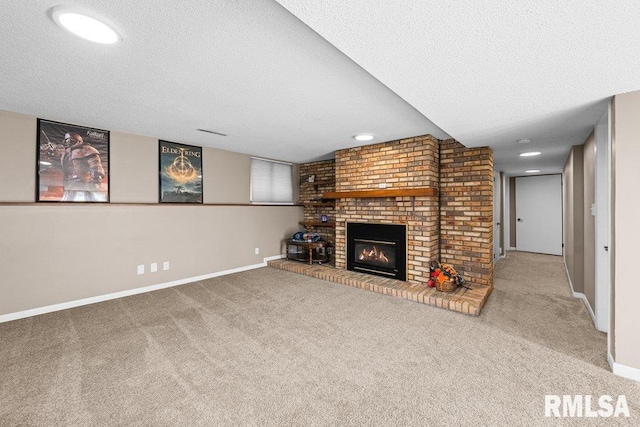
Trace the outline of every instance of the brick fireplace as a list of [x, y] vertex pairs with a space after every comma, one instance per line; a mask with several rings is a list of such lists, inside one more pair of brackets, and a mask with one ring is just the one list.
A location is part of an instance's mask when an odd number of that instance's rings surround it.
[[[406, 231], [404, 259], [395, 263], [405, 263], [404, 282], [418, 286], [427, 286], [430, 260], [439, 260], [452, 266], [475, 286], [492, 288], [493, 282], [493, 154], [489, 147], [467, 148], [453, 139], [441, 141], [428, 135], [336, 151], [335, 160], [300, 164], [300, 199], [305, 208], [305, 228], [318, 232], [333, 245], [335, 267], [340, 270], [350, 269], [348, 257], [355, 257], [354, 248], [349, 246], [347, 235], [348, 224], [399, 225]], [[330, 222], [317, 224], [319, 213], [328, 213]], [[476, 306], [480, 308], [489, 293], [484, 293]], [[312, 174], [316, 182], [307, 181]], [[390, 277], [383, 272], [378, 276]], [[458, 304], [453, 304], [459, 312]], [[360, 251], [368, 249], [361, 246]]]
[[[336, 159], [300, 164], [300, 202], [304, 207], [304, 221], [299, 222], [306, 230], [317, 232], [334, 246], [334, 268], [285, 260], [268, 261], [270, 266], [370, 291], [477, 316], [492, 290], [493, 277], [493, 155], [490, 147], [467, 148], [453, 139], [441, 141], [428, 135], [336, 151]], [[441, 292], [427, 286], [430, 260], [439, 260], [452, 266], [465, 277], [466, 283], [452, 292]], [[395, 237], [362, 235], [350, 227], [354, 226], [399, 226], [405, 234], [405, 243], [398, 242]], [[387, 266], [388, 254], [395, 244], [405, 248], [404, 256], [394, 251], [393, 267]], [[406, 271], [394, 277], [389, 275], [403, 262]], [[359, 256], [362, 262], [357, 269], [349, 265]], [[358, 238], [357, 242], [349, 243], [349, 236]], [[328, 218], [318, 222], [319, 216]], [[378, 270], [372, 274], [368, 269]]]
[[[331, 215], [331, 228], [322, 227], [317, 230], [334, 245], [335, 268], [348, 269], [349, 257], [355, 257], [348, 246], [347, 231], [348, 224], [379, 224], [398, 225], [406, 228], [405, 255], [405, 280], [410, 283], [424, 284], [428, 281], [429, 261], [440, 260], [453, 266], [471, 282], [482, 286], [491, 286], [493, 278], [493, 226], [492, 222], [493, 202], [493, 158], [491, 150], [485, 147], [469, 149], [454, 140], [440, 141], [429, 135], [336, 151], [335, 160], [301, 164], [301, 182], [311, 174], [331, 185], [322, 194], [331, 196], [331, 209], [321, 207]], [[306, 181], [301, 188], [301, 200], [307, 204], [316, 193], [307, 194], [310, 187]], [[312, 224], [319, 212], [305, 209], [305, 224]]]
[[[439, 259], [439, 202], [437, 196], [402, 196], [398, 197], [353, 197], [336, 199], [336, 217], [335, 260], [336, 268], [347, 268], [347, 240], [346, 231], [347, 223], [361, 223], [394, 224], [405, 226], [407, 231], [406, 246], [406, 281], [414, 283], [425, 283], [428, 279], [429, 263], [430, 259]], [[426, 188], [438, 189], [439, 185], [439, 141], [428, 135], [419, 137], [341, 150], [336, 152], [335, 161], [336, 192], [379, 190], [385, 186], [387, 190]]]

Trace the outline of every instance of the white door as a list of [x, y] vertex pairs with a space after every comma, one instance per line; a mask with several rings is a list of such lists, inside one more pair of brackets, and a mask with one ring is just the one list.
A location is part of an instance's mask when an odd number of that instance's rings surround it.
[[563, 251], [562, 244], [562, 187], [561, 174], [540, 176], [522, 177], [516, 178], [516, 249], [522, 251], [558, 255], [562, 255]]

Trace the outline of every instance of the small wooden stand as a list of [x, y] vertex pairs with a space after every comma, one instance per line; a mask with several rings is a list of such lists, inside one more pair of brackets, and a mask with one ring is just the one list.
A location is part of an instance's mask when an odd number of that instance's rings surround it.
[[320, 263], [327, 262], [329, 258], [327, 251], [327, 247], [330, 242], [325, 241], [309, 242], [293, 240], [294, 239], [285, 239], [286, 251], [286, 258], [290, 260], [295, 260], [311, 264], [314, 262]]

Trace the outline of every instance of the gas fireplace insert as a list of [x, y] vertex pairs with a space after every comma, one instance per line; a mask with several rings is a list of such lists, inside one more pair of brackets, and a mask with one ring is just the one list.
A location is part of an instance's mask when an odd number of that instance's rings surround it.
[[346, 234], [347, 242], [347, 269], [359, 272], [377, 275], [400, 280], [406, 280], [406, 226], [397, 224], [347, 223], [347, 230]]

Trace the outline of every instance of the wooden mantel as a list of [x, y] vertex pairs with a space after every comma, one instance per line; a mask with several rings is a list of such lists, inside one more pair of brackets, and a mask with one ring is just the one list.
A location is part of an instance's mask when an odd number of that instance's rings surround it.
[[372, 190], [350, 191], [327, 192], [322, 195], [322, 199], [362, 198], [374, 198], [397, 197], [436, 197], [439, 189], [431, 187], [424, 187], [422, 188], [411, 188], [389, 189]]

